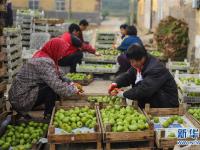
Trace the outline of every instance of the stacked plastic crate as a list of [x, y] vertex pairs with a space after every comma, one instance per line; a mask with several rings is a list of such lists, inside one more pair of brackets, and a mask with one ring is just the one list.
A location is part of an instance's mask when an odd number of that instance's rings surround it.
[[84, 54], [84, 58], [82, 63], [81, 65], [77, 65], [77, 72], [87, 72], [97, 74], [115, 74], [118, 70], [119, 66], [117, 63], [117, 58], [119, 54], [119, 51], [117, 50], [111, 49], [113, 44], [114, 43], [116, 39], [116, 35], [115, 33], [101, 32], [97, 32], [95, 46], [97, 50], [97, 52], [101, 54], [102, 55], [97, 57], [97, 56], [88, 53]]
[[186, 59], [183, 61], [171, 61], [171, 59], [168, 59], [168, 63], [167, 61], [166, 66], [173, 75], [175, 72], [175, 71], [179, 71], [179, 73], [189, 73], [190, 67], [190, 62], [186, 61], [188, 60]]
[[62, 30], [63, 26], [62, 28], [62, 23], [63, 25], [64, 21], [63, 19], [55, 19], [51, 18], [53, 19], [47, 18], [49, 19], [45, 18], [41, 18], [43, 19], [34, 19], [33, 28], [33, 32], [48, 32], [51, 36], [52, 37], [56, 37], [62, 34], [63, 31]]
[[180, 102], [184, 103], [193, 104], [200, 104], [200, 74], [191, 74], [187, 73], [183, 74], [179, 74], [177, 71], [175, 74], [175, 80], [177, 84], [178, 87], [178, 91]]
[[4, 22], [5, 24], [4, 19], [4, 15], [6, 11], [6, 6], [5, 8], [6, 4], [5, 6], [6, 2], [6, 0], [1, 0], [0, 3], [0, 113], [4, 112], [6, 107], [6, 104], [4, 94], [6, 91], [7, 84], [4, 79], [4, 77], [6, 73], [6, 68], [4, 64], [5, 57], [5, 53], [2, 51], [4, 42], [3, 32]]
[[33, 19], [35, 18], [39, 18], [44, 17], [44, 13], [42, 12], [30, 10], [17, 10], [16, 19], [16, 24], [21, 26], [22, 32], [22, 43], [23, 47], [25, 47], [29, 48], [30, 46], [30, 36], [32, 32], [33, 26]]
[[5, 41], [4, 43], [3, 50], [6, 54], [6, 58], [5, 63], [7, 67], [7, 75], [4, 77], [9, 81], [7, 82], [11, 83], [13, 78], [14, 78], [16, 74], [19, 70], [22, 64], [22, 45], [21, 38], [22, 40], [21, 33], [21, 29], [19, 28], [4, 28], [3, 33]]
[[95, 47], [98, 49], [108, 49], [112, 48], [112, 46], [116, 40], [116, 34], [111, 32], [110, 33], [108, 32], [97, 32], [96, 39]]

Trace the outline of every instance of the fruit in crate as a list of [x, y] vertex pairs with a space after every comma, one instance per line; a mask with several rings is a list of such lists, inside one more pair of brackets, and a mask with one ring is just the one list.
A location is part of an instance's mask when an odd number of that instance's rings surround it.
[[97, 64], [83, 64], [79, 66], [83, 69], [106, 69], [104, 68], [109, 69], [113, 68], [114, 65], [112, 64], [104, 64], [106, 65], [102, 64], [98, 65], [100, 64], [95, 65]]
[[150, 51], [149, 53], [154, 56], [157, 57], [162, 57], [163, 55], [163, 53], [159, 51], [157, 51], [153, 50], [155, 51]]
[[66, 110], [62, 109], [59, 109], [56, 113], [54, 117], [54, 122], [52, 123], [56, 126], [54, 127], [60, 128], [64, 130], [69, 133], [72, 133], [72, 130], [79, 128], [86, 127], [90, 128], [90, 129], [95, 127], [97, 124], [96, 120], [97, 120], [96, 116], [96, 112], [95, 110], [90, 108], [86, 106], [84, 107], [77, 107]]
[[31, 149], [32, 145], [32, 144], [36, 144], [40, 138], [42, 138], [45, 132], [47, 132], [48, 128], [48, 124], [34, 122], [32, 121], [26, 124], [24, 123], [22, 123], [19, 125], [9, 125], [7, 126], [5, 134], [1, 137], [0, 138], [0, 148], [2, 148], [3, 150], [7, 150], [10, 148], [8, 147], [13, 147], [13, 150], [18, 150]]
[[170, 117], [165, 121], [162, 123], [162, 126], [165, 128], [167, 128], [176, 121], [177, 123], [182, 124], [183, 124], [184, 121], [182, 117], [177, 115], [173, 115], [175, 116]]
[[154, 122], [155, 123], [159, 123], [159, 117], [155, 117], [153, 118]]
[[183, 77], [179, 78], [181, 82], [187, 85], [194, 85], [192, 84], [196, 85], [200, 85], [200, 78], [190, 77]]
[[93, 102], [103, 103], [107, 103], [112, 105], [113, 104], [121, 104], [122, 103], [122, 99], [116, 96], [89, 96], [88, 99], [88, 101]]
[[137, 111], [136, 109], [130, 106], [122, 107], [118, 105], [113, 105], [115, 106], [108, 106], [105, 108], [101, 109], [101, 113], [102, 119], [104, 126], [104, 128], [106, 124], [110, 124], [112, 128], [112, 132], [120, 132], [137, 131], [144, 130], [149, 128], [149, 125], [145, 116]]
[[102, 55], [114, 55], [115, 56], [120, 54], [120, 51], [116, 50], [109, 49], [103, 50], [98, 49], [97, 52], [98, 52]]
[[92, 77], [93, 76], [82, 73], [69, 73], [65, 76], [68, 78], [74, 81], [75, 80], [82, 80], [91, 79]]
[[192, 115], [192, 116], [198, 120], [200, 120], [200, 108], [190, 108], [188, 111], [188, 113]]
[[187, 94], [188, 96], [195, 97], [200, 97], [200, 93], [191, 92]]
[[187, 66], [187, 63], [185, 62], [172, 62], [173, 65], [179, 66], [184, 67], [182, 66]]

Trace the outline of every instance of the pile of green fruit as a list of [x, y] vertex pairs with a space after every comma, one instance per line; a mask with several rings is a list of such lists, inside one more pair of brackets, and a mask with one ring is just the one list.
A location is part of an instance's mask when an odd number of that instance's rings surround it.
[[187, 65], [187, 63], [185, 62], [172, 62], [172, 65], [184, 67], [188, 66]]
[[200, 85], [200, 78], [190, 77], [183, 77], [179, 78], [180, 80], [180, 81], [189, 86], [189, 85], [193, 84], [198, 85]]
[[106, 108], [102, 109], [101, 108], [101, 112], [102, 120], [104, 125], [109, 124], [110, 124], [112, 128], [112, 132], [122, 132], [135, 131], [139, 131], [144, 130], [149, 128], [146, 117], [142, 114], [132, 107], [131, 106], [121, 107], [118, 105], [114, 105], [116, 106], [107, 106]]
[[3, 28], [3, 32], [8, 33], [6, 32], [11, 33], [19, 32], [21, 30], [18, 28]]
[[82, 68], [87, 69], [112, 69], [114, 65], [112, 64], [84, 64], [79, 66]]
[[196, 97], [200, 97], [200, 93], [191, 92], [187, 94], [187, 96]]
[[150, 54], [156, 57], [162, 57], [164, 54], [162, 52], [158, 51], [150, 51]]
[[95, 127], [97, 123], [96, 120], [97, 120], [96, 116], [96, 112], [95, 110], [90, 108], [88, 106], [82, 107], [81, 108], [77, 107], [68, 110], [60, 109], [55, 113], [53, 125], [54, 124], [56, 128], [57, 127], [62, 129], [69, 133], [72, 133], [72, 129], [73, 130], [78, 128], [87, 127], [91, 129]]
[[71, 80], [75, 81], [80, 80], [88, 80], [93, 78], [91, 77], [93, 76], [82, 73], [69, 73], [65, 76]]
[[32, 121], [27, 124], [21, 123], [21, 124], [16, 126], [12, 125], [8, 125], [5, 133], [0, 139], [0, 146], [2, 150], [8, 150], [12, 145], [13, 149], [14, 150], [24, 150], [31, 149], [32, 145], [32, 144], [36, 144], [38, 140], [42, 137], [43, 137], [44, 133], [48, 130], [48, 124], [32, 122]]
[[192, 116], [198, 120], [200, 120], [200, 108], [190, 108], [188, 111]]
[[116, 96], [89, 96], [88, 99], [88, 101], [93, 102], [103, 103], [107, 103], [111, 105], [115, 104], [118, 105], [122, 103], [123, 99]]
[[163, 127], [166, 128], [167, 128], [176, 121], [180, 124], [183, 124], [183, 120], [181, 116], [175, 115], [169, 118], [164, 122], [162, 124]]
[[107, 49], [109, 50], [105, 49], [107, 50], [99, 50], [101, 49], [97, 50], [97, 52], [98, 52], [102, 55], [114, 55], [115, 56], [120, 54], [120, 51], [118, 50]]

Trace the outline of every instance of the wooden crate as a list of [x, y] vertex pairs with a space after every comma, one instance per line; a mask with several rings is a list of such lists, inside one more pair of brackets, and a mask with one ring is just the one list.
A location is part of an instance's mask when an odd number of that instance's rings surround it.
[[195, 126], [196, 127], [199, 129], [200, 129], [200, 121], [198, 120], [190, 114], [188, 113], [188, 109], [192, 107], [191, 106], [190, 104], [185, 104], [185, 107], [184, 108], [186, 117], [189, 118], [189, 119]]
[[[39, 119], [37, 120], [38, 119], [28, 120], [23, 120], [25, 119], [21, 120], [17, 120], [17, 119], [16, 115], [13, 115], [13, 112], [8, 111], [4, 111], [4, 112], [0, 114], [0, 123], [1, 123], [5, 120], [8, 115], [11, 115], [11, 122], [8, 124], [17, 125], [21, 123], [25, 123], [26, 124], [31, 121], [37, 122], [40, 123], [48, 123], [47, 121]], [[32, 144], [32, 146], [31, 150], [41, 150], [43, 145], [43, 143], [39, 142], [41, 143], [38, 143]], [[0, 137], [6, 132], [6, 128], [1, 128], [0, 131]], [[43, 135], [44, 139], [46, 137], [47, 133], [46, 131]]]
[[[105, 105], [108, 103], [104, 103], [90, 102], [88, 101], [88, 97], [91, 96], [108, 96], [108, 94], [98, 93], [90, 93], [92, 94], [78, 95], [72, 96], [70, 97], [62, 98], [60, 102], [60, 105], [64, 106], [68, 105], [66, 106], [78, 106], [91, 105], [89, 104], [93, 105], [97, 104], [102, 105], [106, 104]], [[122, 105], [125, 105], [126, 104], [126, 100], [124, 99], [123, 98]]]
[[[177, 108], [150, 108], [150, 105], [146, 103], [145, 108], [143, 111], [148, 118], [150, 116], [148, 115], [155, 116], [162, 116], [177, 115], [181, 115], [181, 116], [185, 114], [185, 105], [183, 104], [179, 104], [181, 105]], [[165, 137], [166, 133], [165, 130], [161, 130], [160, 133], [156, 132], [155, 133], [155, 140], [156, 144], [159, 149], [167, 150], [169, 149], [173, 149], [176, 144], [178, 139], [176, 138], [167, 138]], [[196, 127], [197, 127], [193, 122], [191, 119], [186, 116], [192, 124]], [[193, 139], [189, 138], [188, 138], [184, 140], [187, 140], [189, 141]]]
[[[146, 147], [130, 148], [131, 149], [153, 149], [154, 147], [154, 134], [153, 125], [148, 118], [148, 120], [147, 120], [149, 125], [149, 129], [147, 129], [143, 131], [139, 131], [121, 132], [111, 132], [111, 125], [107, 124], [108, 125], [104, 126], [103, 123], [100, 111], [103, 108], [105, 108], [105, 106], [96, 106], [97, 108], [100, 121], [103, 134], [103, 142], [104, 142], [106, 146], [105, 148], [106, 150], [110, 150], [112, 149], [111, 146], [112, 142], [114, 145], [114, 143], [121, 144], [125, 142], [131, 142], [129, 143], [138, 142], [144, 142], [143, 144], [147, 145]], [[135, 102], [133, 105], [133, 107], [137, 110], [142, 114], [143, 114], [142, 110], [139, 108], [137, 103]], [[120, 106], [123, 107], [125, 106]]]
[[[55, 132], [55, 126], [53, 124], [53, 119], [55, 114], [57, 110], [62, 108], [63, 109], [67, 110], [75, 107], [73, 106], [62, 106], [56, 105], [53, 110], [52, 114], [49, 128], [48, 133], [48, 141], [50, 145], [50, 150], [55, 150], [56, 148], [56, 144], [76, 143], [96, 143], [97, 147], [98, 150], [101, 150], [102, 148], [102, 142], [101, 144], [102, 137], [100, 123], [98, 118], [98, 114], [96, 110], [97, 124], [97, 125], [95, 129], [96, 132], [92, 133], [88, 133], [74, 134], [68, 134], [56, 135]], [[95, 106], [89, 105], [87, 105], [91, 108], [94, 108], [95, 110]], [[81, 107], [80, 105], [79, 107]]]

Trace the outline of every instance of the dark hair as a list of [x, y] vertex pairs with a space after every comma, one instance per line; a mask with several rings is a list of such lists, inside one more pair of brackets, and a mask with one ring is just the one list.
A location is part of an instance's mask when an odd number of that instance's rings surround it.
[[122, 24], [121, 26], [120, 24], [120, 29], [127, 29], [128, 25], [126, 24]]
[[78, 31], [76, 32], [81, 31], [80, 27], [76, 24], [72, 23], [69, 27], [68, 30], [71, 34], [72, 33], [75, 31]]
[[80, 21], [79, 24], [79, 25], [88, 26], [89, 24], [87, 20], [85, 19], [84, 19]]
[[71, 37], [72, 45], [78, 48], [79, 48], [83, 45], [82, 44], [81, 40], [77, 37], [73, 35], [71, 35]]
[[137, 29], [133, 24], [132, 26], [128, 26], [127, 29], [127, 34], [130, 35], [137, 35]]
[[126, 55], [128, 59], [141, 60], [142, 58], [147, 56], [147, 52], [145, 48], [143, 47], [145, 46], [142, 46], [138, 43], [131, 45], [128, 49]]

